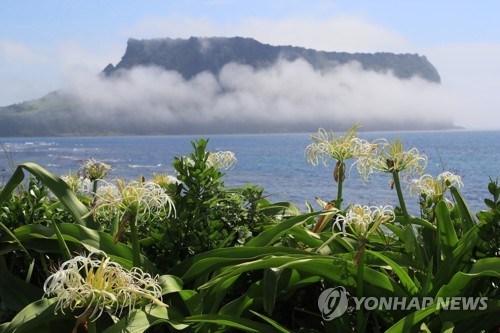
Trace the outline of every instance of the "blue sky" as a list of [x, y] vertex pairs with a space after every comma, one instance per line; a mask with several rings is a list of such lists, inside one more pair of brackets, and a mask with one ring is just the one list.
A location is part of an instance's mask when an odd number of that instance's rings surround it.
[[66, 86], [77, 73], [98, 73], [109, 63], [117, 64], [124, 52], [128, 38], [185, 38], [191, 36], [237, 36], [252, 37], [269, 44], [289, 44], [331, 51], [416, 53], [425, 55], [436, 67], [442, 76], [442, 89], [447, 91], [446, 98], [453, 100], [445, 107], [457, 109], [442, 112], [451, 112], [457, 124], [471, 128], [500, 129], [500, 100], [497, 96], [500, 89], [500, 21], [496, 18], [500, 10], [500, 1], [490, 0], [474, 1], [393, 1], [385, 0], [359, 1], [283, 0], [253, 1], [219, 0], [140, 1], [136, 0], [78, 1], [56, 0], [3, 0], [0, 12], [0, 106], [42, 96], [49, 92]]

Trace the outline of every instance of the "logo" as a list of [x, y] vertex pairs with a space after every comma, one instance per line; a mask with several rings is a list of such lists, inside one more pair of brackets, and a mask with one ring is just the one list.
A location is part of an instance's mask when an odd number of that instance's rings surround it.
[[[434, 306], [436, 311], [458, 311], [456, 310], [467, 311], [486, 310], [488, 307], [488, 297], [439, 297], [435, 298], [431, 297], [359, 297], [350, 297], [350, 300], [354, 302], [355, 306], [350, 308], [356, 311], [365, 310], [370, 311], [374, 310], [405, 311], [417, 311]], [[341, 316], [347, 311], [348, 305], [348, 293], [342, 285], [337, 287], [324, 290], [320, 295], [318, 299], [318, 306], [322, 316], [325, 321], [329, 321]]]
[[318, 301], [318, 306], [321, 312], [321, 314], [324, 320], [329, 321], [334, 319], [343, 315], [347, 309], [348, 303], [347, 296], [347, 292], [344, 287], [340, 286], [339, 287], [326, 289], [320, 295]]

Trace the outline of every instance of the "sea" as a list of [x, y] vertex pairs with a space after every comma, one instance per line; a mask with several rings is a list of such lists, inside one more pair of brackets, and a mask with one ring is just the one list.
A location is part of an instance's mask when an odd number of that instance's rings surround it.
[[[314, 133], [295, 134], [235, 135], [174, 136], [141, 136], [0, 138], [0, 186], [6, 182], [12, 174], [9, 159], [16, 165], [25, 162], [34, 162], [58, 175], [77, 172], [80, 164], [86, 159], [94, 158], [110, 165], [111, 169], [107, 179], [122, 178], [129, 180], [152, 177], [154, 172], [176, 175], [171, 164], [175, 157], [185, 156], [192, 152], [192, 142], [201, 138], [209, 139], [208, 151], [233, 151], [237, 158], [237, 165], [226, 173], [223, 179], [227, 187], [242, 187], [251, 184], [264, 188], [264, 194], [270, 202], [288, 201], [293, 203], [305, 212], [308, 201], [316, 211], [320, 209], [315, 198], [327, 201], [335, 199], [337, 187], [333, 179], [333, 166], [311, 165], [306, 162], [304, 151]], [[429, 159], [425, 173], [435, 176], [444, 171], [450, 171], [461, 176], [464, 185], [460, 190], [474, 214], [486, 208], [483, 199], [492, 197], [486, 189], [490, 179], [496, 180], [500, 175], [500, 131], [483, 131], [455, 130], [449, 131], [376, 132], [361, 132], [359, 137], [370, 140], [385, 138], [389, 140], [401, 139], [405, 149], [416, 148]], [[348, 172], [344, 185], [344, 206], [348, 204], [375, 205], [397, 205], [397, 194], [390, 186], [391, 179], [388, 174], [375, 174], [369, 182], [361, 179], [355, 167], [351, 168], [348, 163]], [[405, 186], [406, 205], [412, 214], [419, 214], [418, 197], [411, 197]]]

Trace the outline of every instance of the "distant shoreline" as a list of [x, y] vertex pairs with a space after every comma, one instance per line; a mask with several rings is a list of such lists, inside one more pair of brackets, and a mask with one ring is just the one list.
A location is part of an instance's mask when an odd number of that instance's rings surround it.
[[[146, 133], [142, 134], [134, 133], [96, 133], [90, 134], [72, 133], [57, 135], [12, 135], [2, 136], [0, 133], [0, 138], [58, 138], [81, 137], [153, 137], [176, 136], [217, 136], [260, 135], [279, 135], [302, 134], [308, 134], [315, 133], [319, 127], [314, 130], [290, 131], [286, 131], [280, 132], [276, 131], [262, 132], [240, 132], [236, 133], [232, 132], [223, 133], [217, 132], [204, 132], [182, 133]], [[459, 126], [453, 126], [453, 127], [413, 129], [390, 129], [362, 128], [357, 132], [364, 133], [398, 133], [417, 132], [462, 131], [488, 131], [490, 130], [473, 129], [469, 129]], [[331, 129], [335, 132], [344, 132], [350, 128], [345, 128], [333, 129], [329, 127], [323, 127], [326, 129]], [[491, 131], [495, 131], [493, 128]]]

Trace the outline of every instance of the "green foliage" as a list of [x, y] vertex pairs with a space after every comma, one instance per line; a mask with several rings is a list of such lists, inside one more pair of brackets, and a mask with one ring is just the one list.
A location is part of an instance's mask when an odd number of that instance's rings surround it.
[[[172, 196], [176, 211], [175, 216], [167, 209], [136, 215], [137, 231], [127, 228], [128, 217], [111, 210], [104, 215], [90, 209], [94, 196], [76, 196], [60, 178], [32, 163], [21, 164], [0, 194], [0, 332], [24, 332], [85, 331], [82, 324], [86, 322], [88, 331], [93, 332], [244, 332], [468, 332], [475, 331], [494, 332], [499, 325], [500, 297], [500, 189], [496, 180], [487, 185], [492, 198], [485, 199], [486, 209], [473, 216], [458, 188], [449, 187], [454, 205], [442, 198], [426, 202], [422, 217], [416, 218], [399, 209], [379, 220], [370, 220], [366, 226], [352, 224], [350, 206], [343, 209], [303, 213], [292, 203], [271, 203], [262, 197], [263, 189], [254, 186], [238, 189], [226, 189], [221, 171], [208, 162], [207, 140], [193, 142], [193, 153], [186, 157], [176, 158], [173, 163], [179, 183], [162, 183], [163, 188]], [[156, 276], [162, 300], [168, 307], [138, 304], [112, 317], [106, 311], [94, 322], [88, 321], [84, 314], [68, 309], [66, 314], [54, 314], [58, 299], [43, 297], [43, 285], [49, 275], [68, 258], [82, 252], [105, 253], [112, 262], [126, 269], [137, 268]], [[394, 310], [381, 308], [351, 310], [331, 321], [324, 320], [318, 310], [318, 299], [324, 289], [343, 286], [349, 293], [349, 304], [353, 306], [353, 297], [431, 298], [435, 303], [421, 309]], [[448, 305], [451, 297], [483, 297], [486, 309], [449, 311], [439, 306], [439, 299]], [[32, 175], [24, 184], [24, 169]], [[314, 228], [325, 221], [320, 230]]]
[[150, 257], [154, 257], [157, 265], [163, 269], [167, 269], [171, 267], [190, 256], [213, 249], [243, 244], [256, 233], [260, 232], [268, 219], [259, 209], [259, 205], [267, 203], [262, 197], [262, 189], [254, 186], [249, 186], [243, 189], [225, 189], [223, 179], [224, 174], [214, 166], [210, 166], [207, 162], [209, 154], [206, 150], [207, 141], [202, 139], [193, 144], [194, 152], [187, 157], [175, 158], [173, 165], [178, 174], [177, 179], [181, 182], [174, 187], [173, 199], [176, 209], [176, 216], [172, 216], [165, 220], [152, 219], [148, 221], [147, 230], [154, 244], [147, 250]]
[[498, 180], [489, 182], [488, 189], [493, 198], [491, 199], [486, 198], [485, 203], [489, 210], [479, 212], [477, 215], [480, 220], [478, 227], [480, 229], [478, 234], [482, 242], [477, 244], [475, 255], [476, 258], [493, 257], [500, 257], [500, 188], [498, 185]]

